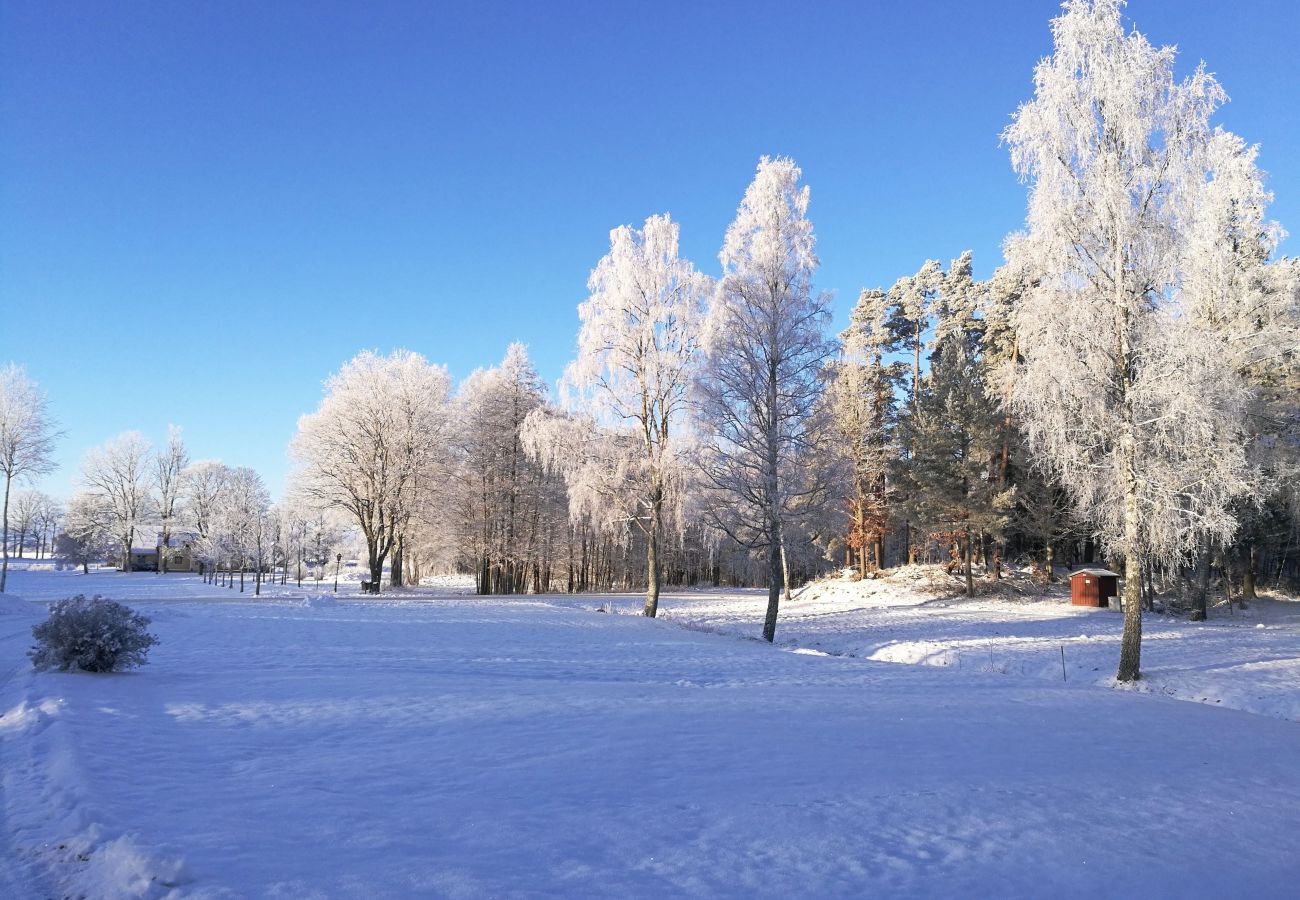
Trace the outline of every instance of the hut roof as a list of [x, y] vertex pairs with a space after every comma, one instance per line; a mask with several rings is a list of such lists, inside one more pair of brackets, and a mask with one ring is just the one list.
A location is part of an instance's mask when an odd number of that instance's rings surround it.
[[1077, 575], [1084, 574], [1088, 574], [1099, 577], [1103, 576], [1120, 577], [1119, 573], [1100, 567], [1086, 567], [1071, 572], [1070, 577], [1072, 578]]

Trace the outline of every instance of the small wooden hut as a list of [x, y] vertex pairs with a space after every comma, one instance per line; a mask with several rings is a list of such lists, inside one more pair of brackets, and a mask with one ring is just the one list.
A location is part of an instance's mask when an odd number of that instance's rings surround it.
[[1118, 597], [1118, 573], [1102, 568], [1089, 567], [1077, 570], [1070, 575], [1072, 605], [1092, 607], [1109, 607], [1109, 599]]

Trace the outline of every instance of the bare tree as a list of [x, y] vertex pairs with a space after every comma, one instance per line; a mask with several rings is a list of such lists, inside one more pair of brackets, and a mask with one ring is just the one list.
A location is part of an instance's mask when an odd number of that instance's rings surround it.
[[54, 421], [49, 414], [47, 398], [35, 383], [27, 377], [23, 369], [12, 363], [0, 368], [0, 471], [5, 477], [3, 514], [0, 518], [0, 551], [4, 559], [0, 566], [0, 593], [5, 590], [9, 561], [9, 506], [11, 490], [15, 480], [28, 480], [53, 470], [55, 466], [52, 458], [54, 443], [59, 435]]
[[123, 572], [132, 571], [131, 551], [137, 531], [148, 515], [150, 504], [148, 484], [150, 445], [141, 433], [132, 431], [124, 433], [87, 453], [82, 472], [82, 482], [88, 492], [92, 493], [107, 512], [113, 533], [120, 544]]
[[166, 572], [167, 558], [171, 545], [171, 539], [178, 512], [178, 503], [182, 490], [183, 473], [189, 461], [179, 426], [169, 425], [167, 445], [152, 459], [151, 474], [155, 493], [153, 499], [156, 507], [161, 528], [158, 566], [157, 570], [160, 575]]

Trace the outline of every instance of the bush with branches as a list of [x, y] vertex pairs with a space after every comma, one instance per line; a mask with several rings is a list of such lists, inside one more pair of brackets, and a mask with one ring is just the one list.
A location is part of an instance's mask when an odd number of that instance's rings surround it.
[[121, 604], [98, 596], [88, 599], [82, 594], [53, 603], [48, 620], [32, 628], [37, 644], [29, 654], [36, 669], [79, 670], [89, 672], [109, 672], [131, 668], [145, 663], [148, 650], [159, 640], [147, 631], [150, 619]]

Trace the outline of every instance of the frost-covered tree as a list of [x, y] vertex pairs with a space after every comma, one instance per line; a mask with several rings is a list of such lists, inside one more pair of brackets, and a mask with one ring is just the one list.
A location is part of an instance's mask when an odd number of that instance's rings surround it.
[[30, 489], [18, 493], [13, 501], [11, 515], [12, 523], [11, 548], [20, 558], [24, 556], [28, 546], [35, 543], [35, 522], [42, 499], [45, 495], [38, 491]]
[[[932, 259], [926, 261], [916, 274], [898, 279], [889, 290], [890, 311], [888, 326], [892, 333], [894, 348], [911, 357], [911, 369], [905, 411], [906, 416], [914, 414], [919, 401], [922, 372], [922, 361], [932, 322], [934, 301], [943, 284], [943, 272], [940, 262]], [[907, 543], [907, 561], [914, 562], [918, 555], [911, 522], [904, 522], [904, 537]], [[916, 447], [906, 443], [901, 449], [908, 459], [916, 452]]]
[[[1270, 532], [1279, 532], [1278, 503], [1300, 476], [1300, 341], [1300, 269], [1294, 259], [1270, 260], [1282, 235], [1281, 227], [1266, 218], [1272, 196], [1256, 163], [1258, 148], [1219, 128], [1212, 136], [1207, 150], [1208, 176], [1189, 226], [1181, 286], [1188, 299], [1189, 317], [1200, 328], [1222, 337], [1224, 355], [1251, 388], [1252, 401], [1248, 409], [1250, 459], [1268, 474], [1263, 493], [1237, 505], [1242, 527], [1237, 538], [1243, 597], [1253, 597], [1259, 545], [1268, 542]], [[1205, 546], [1198, 567], [1194, 602], [1198, 619], [1205, 616], [1205, 587], [1212, 548]]]
[[74, 495], [69, 502], [63, 529], [56, 537], [55, 546], [56, 552], [70, 563], [82, 566], [83, 572], [88, 573], [89, 563], [103, 561], [112, 550], [112, 529], [110, 513], [98, 496], [89, 492], [81, 491]]
[[638, 486], [638, 507], [630, 518], [643, 533], [647, 544], [647, 586], [644, 614], [653, 617], [657, 610], [660, 588], [659, 547], [666, 494], [681, 463], [678, 435], [685, 423], [689, 391], [695, 372], [706, 297], [711, 288], [710, 280], [678, 255], [679, 226], [666, 215], [650, 216], [639, 230], [624, 225], [610, 232], [610, 250], [599, 262], [588, 280], [589, 296], [579, 307], [578, 355], [565, 372], [565, 384], [575, 390], [575, 402], [603, 422], [632, 425], [641, 446], [639, 470], [631, 475]]
[[0, 368], [0, 470], [5, 482], [2, 514], [0, 518], [0, 594], [5, 590], [9, 559], [9, 507], [11, 492], [15, 482], [29, 480], [53, 470], [53, 447], [58, 435], [56, 425], [48, 410], [48, 401], [43, 391], [25, 373], [21, 367], [11, 363]]
[[482, 594], [523, 592], [529, 589], [542, 590], [538, 583], [549, 580], [549, 564], [555, 548], [556, 519], [562, 527], [568, 514], [554, 510], [558, 483], [526, 450], [522, 431], [528, 415], [545, 403], [546, 386], [531, 363], [523, 344], [513, 343], [499, 366], [475, 371], [460, 386], [456, 400], [456, 464], [455, 521], [439, 525], [435, 509], [425, 514], [427, 553], [431, 556], [446, 550], [435, 546], [437, 532], [455, 531], [460, 558], [476, 572], [476, 589]]
[[325, 396], [316, 412], [302, 417], [291, 450], [299, 462], [298, 489], [320, 506], [344, 510], [355, 518], [366, 543], [371, 584], [377, 591], [387, 561], [424, 492], [433, 488], [446, 450], [446, 413], [450, 383], [445, 367], [430, 365], [421, 355], [402, 350], [386, 357], [364, 350], [327, 381]]
[[824, 489], [803, 465], [817, 431], [809, 426], [823, 388], [822, 369], [834, 349], [825, 332], [829, 319], [829, 295], [813, 292], [812, 278], [817, 266], [812, 225], [807, 216], [809, 189], [798, 184], [802, 172], [790, 158], [763, 158], [728, 231], [720, 254], [723, 276], [717, 287], [706, 326], [706, 359], [699, 389], [698, 421], [706, 446], [702, 457], [707, 480], [726, 500], [713, 506], [715, 522], [743, 545], [762, 550], [767, 559], [769, 597], [763, 630], [764, 639], [773, 640], [784, 577], [783, 542], [787, 520], [809, 497]]
[[166, 572], [168, 552], [178, 516], [178, 503], [182, 494], [184, 472], [189, 463], [188, 454], [178, 426], [169, 425], [167, 444], [152, 459], [150, 472], [152, 483], [153, 501], [161, 528], [158, 571], [160, 575]]
[[[574, 528], [581, 531], [582, 555], [586, 557], [588, 535], [605, 551], [615, 548], [626, 558], [635, 520], [643, 514], [642, 447], [636, 434], [629, 429], [603, 425], [590, 415], [543, 406], [533, 411], [524, 422], [521, 432], [524, 447], [546, 472], [558, 474], [564, 481], [568, 514]], [[677, 483], [665, 491], [665, 501], [673, 503], [671, 518], [678, 518], [682, 494]], [[612, 586], [612, 572], [605, 578], [595, 577], [594, 582]], [[592, 584], [580, 577], [577, 589], [584, 589]]]
[[832, 366], [832, 377], [828, 389], [831, 416], [837, 439], [833, 444], [845, 456], [852, 471], [848, 544], [852, 551], [857, 551], [859, 571], [867, 571], [869, 548], [872, 566], [885, 568], [885, 538], [889, 528], [893, 493], [890, 475], [897, 457], [897, 391], [903, 380], [903, 365], [890, 359], [895, 349], [894, 335], [888, 326], [889, 298], [882, 290], [863, 290], [851, 314], [849, 327], [841, 334], [841, 353]]
[[230, 468], [216, 518], [215, 536], [217, 540], [216, 546], [226, 551], [228, 567], [232, 570], [237, 562], [239, 570], [239, 590], [244, 593], [246, 572], [250, 561], [255, 563], [255, 586], [260, 594], [261, 563], [265, 560], [266, 520], [270, 504], [269, 495], [259, 474], [249, 467]]
[[922, 384], [916, 409], [906, 422], [906, 434], [917, 449], [906, 470], [911, 517], [932, 534], [942, 534], [959, 544], [967, 596], [974, 596], [972, 564], [976, 539], [985, 534], [1001, 535], [1011, 503], [1010, 492], [1001, 490], [990, 465], [996, 454], [1000, 418], [996, 401], [989, 395], [976, 332], [943, 329]]
[[53, 545], [53, 541], [64, 515], [63, 505], [56, 499], [43, 493], [38, 498], [33, 518], [33, 532], [37, 545], [37, 552], [38, 558], [47, 555]]
[[1015, 169], [1031, 184], [1026, 234], [1019, 244], [1040, 279], [1022, 297], [1014, 318], [1023, 362], [1012, 398], [1033, 450], [1065, 487], [1114, 552], [1125, 559], [1125, 621], [1118, 676], [1123, 682], [1139, 678], [1141, 638], [1139, 574], [1148, 560], [1177, 562], [1207, 538], [1226, 542], [1237, 528], [1230, 502], [1252, 488], [1244, 447], [1246, 392], [1225, 354], [1222, 338], [1195, 327], [1182, 280], [1190, 224], [1203, 195], [1212, 135], [1209, 118], [1225, 94], [1203, 65], [1181, 82], [1174, 77], [1174, 48], [1155, 48], [1137, 31], [1125, 32], [1121, 0], [1069, 0], [1053, 23], [1054, 53], [1037, 64], [1034, 99], [1022, 105], [1005, 133]]
[[182, 472], [180, 502], [188, 517], [188, 522], [201, 537], [205, 537], [211, 533], [216, 515], [221, 505], [222, 495], [228, 483], [230, 468], [217, 460], [200, 460], [185, 467]]
[[108, 515], [111, 529], [120, 549], [122, 571], [132, 571], [131, 549], [138, 530], [150, 515], [149, 464], [151, 447], [140, 432], [129, 431], [86, 453], [81, 476], [83, 487], [95, 496]]

